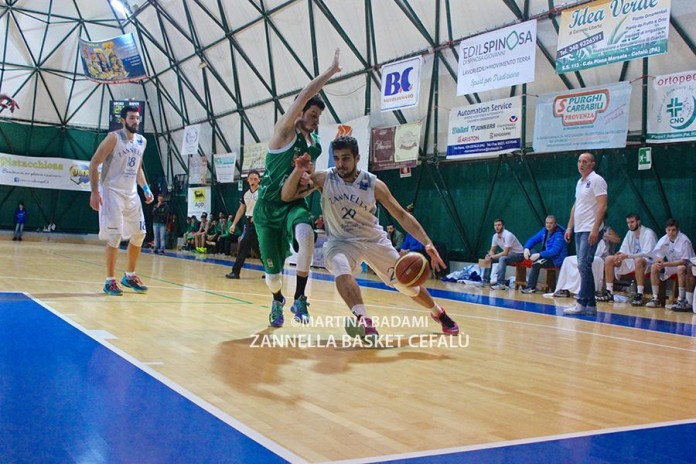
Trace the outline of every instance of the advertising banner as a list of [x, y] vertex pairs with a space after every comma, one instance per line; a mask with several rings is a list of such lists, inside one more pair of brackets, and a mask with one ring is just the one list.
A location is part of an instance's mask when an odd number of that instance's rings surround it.
[[384, 65], [382, 71], [381, 112], [410, 108], [418, 105], [419, 99], [420, 79], [420, 75], [422, 64], [422, 59], [420, 56]]
[[79, 40], [79, 51], [85, 76], [90, 80], [101, 83], [112, 84], [135, 82], [147, 78], [144, 66], [133, 35], [131, 33], [101, 41], [91, 41]]
[[189, 185], [206, 185], [210, 183], [207, 156], [196, 153], [188, 155], [189, 163]]
[[459, 47], [459, 60], [457, 84], [457, 95], [463, 95], [526, 83], [534, 81], [537, 25], [536, 19], [487, 33], [462, 41]]
[[89, 161], [84, 161], [60, 158], [28, 157], [0, 153], [0, 184], [10, 186], [79, 191], [90, 192], [89, 169]]
[[268, 150], [268, 141], [244, 146], [242, 170], [242, 176], [245, 178], [250, 170], [257, 170], [261, 175], [265, 170], [265, 160]]
[[671, 0], [601, 0], [592, 2], [576, 8], [562, 11], [556, 57], [556, 72], [560, 74], [618, 62], [667, 53]]
[[217, 182], [222, 183], [233, 183], [234, 181], [236, 166], [236, 153], [229, 153], [225, 154], [217, 154], [213, 155], [213, 158]]
[[204, 212], [208, 213], [211, 217], [211, 187], [192, 187], [188, 189], [187, 202], [187, 216], [196, 215], [200, 220], [200, 215]]
[[145, 117], [145, 101], [121, 100], [117, 101], [110, 101], [109, 112], [110, 119], [109, 120], [109, 131], [114, 131], [122, 129], [123, 126], [120, 120], [120, 113], [124, 106], [138, 106], [140, 117], [140, 122], [138, 130], [138, 134], [144, 135]]
[[417, 122], [394, 127], [372, 129], [372, 163], [370, 169], [372, 171], [377, 171], [391, 169], [400, 169], [403, 167], [415, 167], [417, 164], [421, 127], [421, 122]]
[[650, 108], [648, 116], [647, 141], [654, 143], [666, 143], [692, 141], [696, 140], [696, 70], [667, 75], [657, 76], [653, 81], [650, 96]]
[[625, 147], [628, 132], [630, 99], [632, 87], [627, 81], [613, 84], [543, 95], [539, 97], [536, 109], [533, 145], [535, 152], [553, 152]]
[[447, 159], [472, 158], [480, 158], [489, 157], [508, 152], [521, 148], [521, 129], [522, 101], [521, 96], [451, 109], [448, 130]]
[[184, 134], [182, 139], [182, 143], [180, 149], [180, 153], [182, 157], [187, 155], [194, 154], [198, 152], [199, 143], [200, 125], [193, 125], [191, 126], [186, 126], [184, 129]]

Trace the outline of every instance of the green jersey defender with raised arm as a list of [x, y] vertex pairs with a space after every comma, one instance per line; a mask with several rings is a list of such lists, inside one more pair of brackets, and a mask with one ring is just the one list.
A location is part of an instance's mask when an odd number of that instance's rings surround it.
[[339, 50], [337, 49], [330, 67], [323, 73], [311, 81], [299, 94], [288, 110], [276, 123], [266, 159], [265, 168], [253, 217], [256, 227], [266, 283], [274, 296], [269, 317], [269, 326], [280, 327], [284, 322], [283, 310], [285, 299], [281, 291], [282, 286], [281, 273], [285, 259], [291, 254], [289, 246], [294, 246], [298, 254], [296, 270], [297, 282], [292, 311], [296, 320], [305, 323], [309, 321], [308, 304], [305, 292], [314, 246], [313, 218], [304, 199], [288, 203], [281, 202], [280, 194], [283, 184], [294, 168], [294, 159], [307, 153], [314, 161], [321, 153], [321, 146], [316, 132], [321, 114], [326, 106], [317, 94], [333, 75], [341, 70], [339, 63]]

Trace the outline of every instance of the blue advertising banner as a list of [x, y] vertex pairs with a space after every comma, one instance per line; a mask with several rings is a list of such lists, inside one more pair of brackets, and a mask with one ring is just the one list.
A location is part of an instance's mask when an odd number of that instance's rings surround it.
[[520, 96], [456, 108], [450, 111], [447, 148], [447, 159], [458, 159], [463, 158], [470, 159], [496, 156], [502, 153], [507, 153], [521, 148], [521, 130], [522, 100]]
[[139, 81], [147, 77], [133, 34], [129, 33], [125, 35], [98, 42], [79, 40], [79, 52], [83, 66], [85, 76], [92, 81], [109, 84], [125, 83]]
[[550, 94], [540, 95], [536, 108], [533, 147], [535, 152], [553, 152], [625, 147], [628, 132], [630, 101], [632, 87], [627, 81], [608, 85]]

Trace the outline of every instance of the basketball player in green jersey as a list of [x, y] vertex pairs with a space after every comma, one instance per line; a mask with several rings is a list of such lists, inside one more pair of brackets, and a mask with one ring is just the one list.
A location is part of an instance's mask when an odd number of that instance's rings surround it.
[[316, 132], [321, 114], [326, 106], [317, 94], [333, 75], [341, 70], [339, 63], [339, 50], [337, 49], [331, 66], [307, 85], [298, 95], [287, 111], [276, 123], [265, 162], [265, 168], [253, 217], [258, 237], [266, 284], [273, 294], [273, 300], [269, 317], [269, 326], [280, 327], [284, 322], [283, 310], [285, 299], [281, 291], [282, 286], [281, 273], [286, 258], [291, 255], [290, 246], [294, 246], [298, 254], [296, 269], [297, 282], [292, 311], [296, 320], [305, 323], [309, 321], [308, 304], [305, 292], [314, 246], [313, 218], [304, 199], [300, 199], [287, 203], [282, 201], [280, 195], [283, 184], [294, 168], [294, 159], [307, 153], [313, 161], [321, 154], [321, 147]]

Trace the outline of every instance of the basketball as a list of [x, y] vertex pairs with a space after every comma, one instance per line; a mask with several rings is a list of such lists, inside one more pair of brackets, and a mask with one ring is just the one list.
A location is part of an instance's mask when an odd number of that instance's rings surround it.
[[421, 253], [411, 252], [402, 256], [396, 261], [394, 273], [397, 280], [403, 285], [410, 287], [421, 285], [427, 280], [430, 275], [430, 267], [428, 261]]

